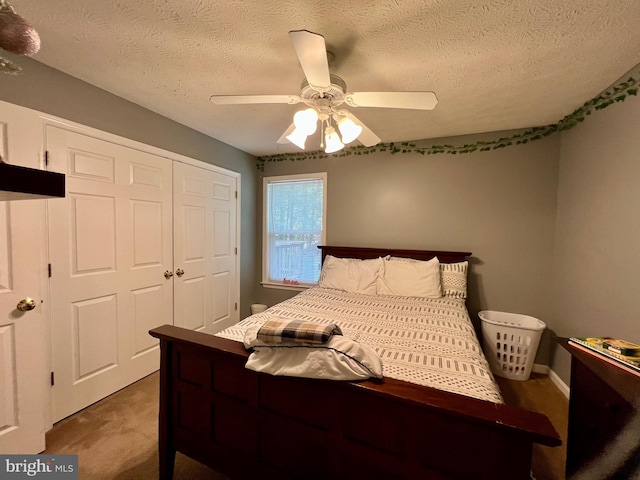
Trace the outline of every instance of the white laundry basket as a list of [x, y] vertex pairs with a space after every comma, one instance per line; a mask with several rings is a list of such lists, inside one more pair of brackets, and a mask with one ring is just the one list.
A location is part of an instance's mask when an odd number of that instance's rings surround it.
[[482, 330], [485, 355], [494, 374], [506, 378], [516, 380], [528, 380], [533, 366], [542, 333], [546, 327], [545, 323], [538, 319], [530, 316], [504, 312], [484, 310], [478, 314], [482, 322]]

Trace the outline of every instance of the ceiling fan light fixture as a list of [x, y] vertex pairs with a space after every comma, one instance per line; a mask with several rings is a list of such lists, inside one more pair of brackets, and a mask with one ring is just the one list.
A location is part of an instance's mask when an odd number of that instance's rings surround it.
[[304, 131], [297, 127], [296, 127], [292, 133], [286, 136], [286, 139], [303, 150], [305, 149], [305, 144], [308, 134]]
[[334, 153], [338, 151], [343, 149], [345, 145], [343, 144], [334, 128], [332, 126], [328, 126], [325, 131], [325, 145], [326, 143], [325, 153]]
[[315, 133], [317, 128], [318, 114], [315, 109], [311, 108], [307, 108], [307, 109], [296, 112], [293, 119], [294, 124], [297, 130], [304, 132], [307, 136]]
[[345, 116], [340, 118], [337, 122], [338, 127], [340, 131], [343, 143], [348, 144], [352, 142], [357, 139], [362, 132], [363, 129], [362, 126], [358, 125], [349, 118]]
[[[329, 72], [332, 54], [328, 54], [325, 41], [322, 35], [305, 30], [293, 30], [288, 33], [305, 76], [299, 95], [214, 95], [209, 99], [214, 105], [273, 104], [303, 104], [307, 106], [294, 114], [293, 121], [276, 142], [282, 144], [288, 141], [304, 150], [307, 137], [316, 133], [320, 122], [320, 149], [328, 153], [339, 151], [347, 144], [357, 139], [366, 147], [371, 147], [380, 143], [381, 139], [348, 110], [336, 110], [343, 103], [352, 107], [370, 107], [399, 109], [432, 110], [438, 102], [436, 95], [429, 91], [391, 92], [348, 92], [345, 80]], [[1, 7], [10, 0], [0, 0]], [[326, 134], [322, 131], [326, 126]], [[330, 127], [330, 122], [336, 124]]]

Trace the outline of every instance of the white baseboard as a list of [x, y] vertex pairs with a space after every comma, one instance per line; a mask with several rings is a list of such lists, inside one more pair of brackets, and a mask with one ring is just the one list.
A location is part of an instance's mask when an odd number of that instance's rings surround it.
[[556, 372], [549, 368], [549, 366], [540, 364], [534, 364], [532, 368], [532, 372], [540, 374], [548, 375], [551, 380], [554, 384], [561, 392], [567, 399], [570, 395], [570, 387], [566, 384], [563, 381], [556, 373]]
[[552, 369], [548, 369], [549, 373], [548, 372], [549, 377], [556, 386], [563, 394], [567, 399], [570, 397], [570, 387], [566, 384], [564, 382]]

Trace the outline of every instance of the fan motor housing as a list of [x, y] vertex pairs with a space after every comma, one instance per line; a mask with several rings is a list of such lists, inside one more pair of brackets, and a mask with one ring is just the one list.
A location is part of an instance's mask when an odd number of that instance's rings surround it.
[[343, 79], [334, 74], [330, 74], [330, 81], [331, 83], [328, 89], [324, 90], [319, 90], [311, 86], [306, 79], [302, 82], [300, 98], [306, 103], [314, 104], [316, 102], [321, 99], [327, 99], [332, 106], [341, 105], [344, 101], [346, 88], [346, 84]]

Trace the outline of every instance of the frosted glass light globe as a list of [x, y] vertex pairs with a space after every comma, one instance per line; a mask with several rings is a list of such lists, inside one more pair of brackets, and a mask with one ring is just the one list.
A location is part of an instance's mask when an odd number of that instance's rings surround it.
[[309, 108], [304, 110], [298, 111], [294, 116], [293, 121], [296, 128], [308, 135], [314, 134], [317, 128], [318, 115], [314, 108]]

